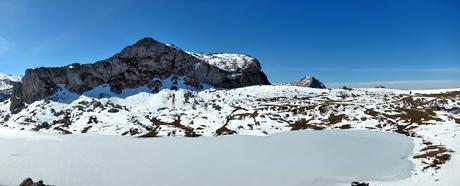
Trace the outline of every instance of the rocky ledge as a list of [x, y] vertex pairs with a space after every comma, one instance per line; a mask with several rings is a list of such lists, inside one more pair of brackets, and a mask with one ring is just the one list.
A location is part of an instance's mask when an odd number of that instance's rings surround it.
[[[133, 45], [126, 47], [122, 51], [107, 59], [90, 64], [73, 64], [62, 67], [47, 68], [43, 67], [25, 70], [26, 71], [21, 83], [16, 84], [13, 88], [11, 99], [10, 110], [14, 112], [20, 110], [25, 103], [31, 103], [48, 97], [52, 95], [57, 91], [59, 86], [64, 86], [69, 90], [80, 94], [93, 88], [105, 84], [109, 84], [112, 92], [121, 93], [123, 89], [130, 88], [135, 88], [146, 85], [155, 89], [155, 87], [161, 86], [161, 80], [174, 76], [182, 77], [184, 83], [198, 89], [203, 89], [202, 84], [207, 84], [217, 88], [234, 88], [255, 85], [265, 85], [270, 84], [266, 76], [261, 70], [261, 66], [257, 59], [246, 55], [237, 54], [227, 55], [219, 55], [213, 54], [207, 55], [190, 53], [173, 46], [161, 43], [151, 38], [143, 38]], [[224, 63], [215, 61], [221, 59], [229, 63]], [[232, 65], [227, 67], [225, 64]]]

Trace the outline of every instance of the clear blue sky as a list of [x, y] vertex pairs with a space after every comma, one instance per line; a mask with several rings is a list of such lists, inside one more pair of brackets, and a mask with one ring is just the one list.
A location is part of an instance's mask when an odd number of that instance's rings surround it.
[[326, 0], [304, 1], [235, 0], [227, 1], [205, 0], [154, 0], [150, 1], [92, 0], [65, 1], [61, 0], [0, 0], [0, 72], [15, 74], [22, 74], [26, 68], [41, 66], [59, 66], [75, 62], [86, 63], [107, 58], [143, 37], [152, 37], [162, 42], [174, 44], [182, 49], [197, 52], [209, 52], [220, 51], [232, 53], [247, 53], [259, 59], [272, 82], [291, 81], [305, 75], [314, 75], [326, 83], [347, 82], [449, 80], [460, 81], [460, 1], [432, 0], [368, 0], [330, 1]]

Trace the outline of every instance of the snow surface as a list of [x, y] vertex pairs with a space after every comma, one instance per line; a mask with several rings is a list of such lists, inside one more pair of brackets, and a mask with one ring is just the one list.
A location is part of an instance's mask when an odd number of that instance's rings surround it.
[[28, 132], [4, 129], [0, 131], [0, 168], [0, 185], [16, 185], [24, 178], [42, 179], [49, 184], [70, 186], [75, 185], [163, 185], [230, 186], [237, 185], [260, 186], [336, 185], [341, 184], [348, 185], [353, 181], [392, 181], [402, 179], [410, 176], [413, 165], [407, 158], [412, 152], [413, 145], [410, 138], [395, 133], [363, 131], [332, 131], [328, 130], [281, 133], [267, 137], [237, 136], [190, 138], [156, 138], [142, 139], [114, 136], [73, 135], [61, 136], [49, 134], [34, 134], [30, 136]]
[[20, 76], [15, 76], [2, 73], [0, 73], [0, 80], [7, 80], [15, 82], [20, 82], [22, 77]]
[[[426, 146], [425, 141], [443, 145], [450, 150], [451, 159], [437, 169], [421, 169], [434, 160], [433, 158], [421, 159], [409, 158], [415, 165], [411, 171], [412, 177], [393, 182], [384, 182], [380, 179], [362, 179], [374, 185], [460, 185], [460, 178], [454, 175], [460, 168], [459, 156], [460, 148], [460, 130], [459, 115], [460, 97], [457, 92], [450, 95], [424, 95], [454, 92], [460, 89], [418, 90], [400, 90], [375, 88], [347, 90], [339, 89], [317, 89], [289, 86], [254, 86], [228, 90], [217, 90], [210, 87], [202, 92], [178, 83], [179, 91], [168, 90], [171, 84], [164, 80], [164, 87], [157, 93], [153, 93], [146, 87], [124, 90], [122, 94], [114, 94], [106, 84], [79, 95], [62, 88], [53, 96], [46, 100], [38, 101], [29, 105], [18, 114], [10, 114], [8, 101], [0, 102], [0, 126], [9, 128], [29, 130], [37, 130], [42, 133], [63, 133], [57, 127], [75, 134], [81, 133], [140, 136], [154, 130], [157, 136], [187, 136], [186, 130], [191, 130], [198, 135], [203, 137], [221, 135], [216, 132], [224, 127], [238, 135], [267, 136], [271, 140], [273, 134], [294, 130], [292, 125], [303, 120], [309, 125], [331, 130], [340, 130], [347, 125], [352, 130], [366, 130], [404, 133], [406, 129], [411, 133], [406, 133], [414, 142], [413, 155], [421, 154], [420, 150]], [[430, 116], [437, 119], [414, 121], [402, 118], [409, 115], [408, 111], [426, 113], [433, 112]], [[340, 115], [347, 116], [333, 124], [329, 118]], [[71, 124], [60, 123], [67, 115]], [[375, 116], [367, 112], [369, 109], [382, 114]], [[49, 127], [38, 127], [45, 122], [53, 125]], [[119, 112], [109, 113], [110, 108], [117, 108]], [[127, 139], [110, 136], [106, 139]], [[97, 118], [97, 122], [90, 121], [92, 117]], [[179, 119], [180, 126], [173, 124]], [[401, 117], [387, 117], [392, 115], [401, 115]], [[180, 140], [201, 141], [193, 139], [182, 139]], [[379, 142], [370, 145], [381, 146]], [[95, 103], [101, 105], [96, 108]], [[400, 126], [404, 130], [397, 130]], [[292, 142], [296, 144], [304, 143]], [[254, 139], [249, 137], [242, 138]]]
[[21, 81], [21, 77], [19, 76], [14, 76], [1, 73], [0, 74], [0, 91], [11, 90], [13, 88], [12, 83], [13, 82], [19, 82]]
[[240, 70], [246, 67], [250, 61], [254, 61], [255, 59], [247, 55], [241, 54], [231, 54], [223, 53], [203, 54], [199, 54], [195, 53], [189, 52], [188, 53], [195, 56], [209, 64], [217, 67], [223, 70], [230, 71], [228, 72], [236, 71]]
[[[443, 144], [456, 151], [453, 155], [451, 160], [444, 166], [440, 169], [430, 174], [422, 173], [416, 173], [409, 177], [404, 179], [391, 182], [374, 182], [370, 184], [373, 186], [421, 186], [425, 185], [434, 186], [455, 186], [460, 185], [460, 177], [458, 176], [458, 172], [460, 169], [460, 126], [457, 124], [451, 124], [453, 125], [433, 126], [427, 125], [420, 128], [418, 133], [422, 133], [437, 144]], [[414, 153], [417, 153], [417, 151], [422, 142], [421, 140], [414, 139], [415, 144]]]

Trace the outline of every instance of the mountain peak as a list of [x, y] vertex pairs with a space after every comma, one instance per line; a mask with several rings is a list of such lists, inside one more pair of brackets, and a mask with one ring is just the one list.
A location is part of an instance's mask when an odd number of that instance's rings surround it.
[[143, 38], [137, 41], [134, 45], [135, 46], [147, 46], [158, 43], [161, 43], [159, 42], [154, 39], [150, 37], [147, 37]]
[[289, 85], [304, 87], [317, 88], [325, 89], [326, 87], [325, 85], [316, 78], [312, 76], [304, 76], [304, 77], [297, 81], [289, 83]]

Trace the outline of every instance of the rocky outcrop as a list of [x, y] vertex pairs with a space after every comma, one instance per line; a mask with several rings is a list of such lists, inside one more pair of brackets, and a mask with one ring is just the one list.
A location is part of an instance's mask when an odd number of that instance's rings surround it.
[[218, 88], [233, 88], [254, 85], [269, 84], [266, 76], [261, 70], [260, 63], [254, 58], [247, 56], [243, 60], [237, 59], [233, 59], [244, 64], [239, 68], [223, 68], [208, 62], [206, 57], [184, 51], [178, 48], [158, 42], [151, 38], [145, 38], [124, 49], [120, 52], [112, 57], [92, 64], [73, 64], [63, 67], [27, 69], [21, 84], [15, 86], [12, 97], [10, 110], [17, 110], [23, 102], [29, 103], [46, 98], [55, 93], [59, 86], [63, 85], [69, 90], [80, 94], [102, 84], [109, 84], [113, 92], [117, 93], [121, 93], [123, 89], [155, 84], [151, 82], [155, 77], [162, 80], [172, 76], [181, 76], [186, 84], [190, 85], [198, 89], [202, 88], [203, 83], [211, 85]]
[[34, 182], [31, 178], [27, 178], [23, 180], [19, 185], [20, 186], [49, 186], [45, 184], [43, 184], [45, 183], [41, 180], [37, 182]]
[[324, 89], [327, 87], [324, 84], [314, 77], [310, 76], [306, 76], [301, 79], [297, 81], [288, 84], [288, 85], [304, 87], [317, 88]]

